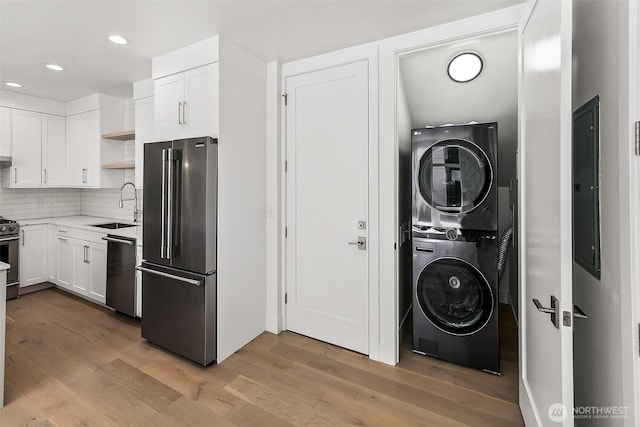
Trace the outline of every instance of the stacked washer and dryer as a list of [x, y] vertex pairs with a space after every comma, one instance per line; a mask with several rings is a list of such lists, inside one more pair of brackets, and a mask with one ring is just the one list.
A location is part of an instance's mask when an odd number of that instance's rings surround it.
[[500, 373], [498, 314], [498, 276], [496, 264], [498, 250], [497, 123], [487, 123], [412, 129], [413, 200], [412, 218], [413, 280], [413, 348], [415, 352], [496, 374]]

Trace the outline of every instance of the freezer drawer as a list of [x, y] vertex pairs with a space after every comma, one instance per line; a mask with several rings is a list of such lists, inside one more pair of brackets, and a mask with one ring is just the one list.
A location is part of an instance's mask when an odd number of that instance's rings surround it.
[[141, 325], [142, 337], [159, 346], [206, 366], [216, 360], [216, 274], [201, 275], [144, 262], [140, 268], [143, 276], [142, 298], [143, 314]]

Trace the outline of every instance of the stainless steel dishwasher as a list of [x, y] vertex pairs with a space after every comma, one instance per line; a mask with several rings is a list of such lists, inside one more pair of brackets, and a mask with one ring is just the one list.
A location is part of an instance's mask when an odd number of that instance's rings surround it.
[[136, 263], [136, 240], [119, 236], [111, 235], [101, 238], [108, 242], [107, 257], [106, 305], [120, 312], [135, 318], [136, 300], [135, 269]]

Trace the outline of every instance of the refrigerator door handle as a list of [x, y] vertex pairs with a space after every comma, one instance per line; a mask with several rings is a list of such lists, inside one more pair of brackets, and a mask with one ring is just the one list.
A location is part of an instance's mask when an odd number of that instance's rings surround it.
[[172, 256], [173, 238], [173, 197], [174, 191], [173, 186], [174, 182], [173, 177], [173, 172], [174, 150], [170, 148], [166, 150], [168, 150], [168, 172], [167, 170], [168, 178], [167, 176], [168, 183], [167, 206], [167, 239], [166, 259], [170, 260]]
[[166, 219], [165, 215], [166, 207], [166, 176], [167, 154], [167, 149], [162, 149], [162, 173], [161, 196], [161, 242], [160, 255], [161, 259], [165, 259], [166, 243]]
[[203, 282], [199, 280], [186, 278], [171, 274], [155, 270], [149, 269], [145, 267], [139, 266], [134, 267], [136, 270], [165, 277], [176, 280], [188, 283], [199, 287]]

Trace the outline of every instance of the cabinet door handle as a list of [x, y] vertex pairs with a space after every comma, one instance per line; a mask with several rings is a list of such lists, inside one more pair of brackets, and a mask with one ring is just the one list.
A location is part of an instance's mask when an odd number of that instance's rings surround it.
[[44, 183], [47, 184], [48, 182], [48, 175], [46, 167], [44, 170]]
[[22, 242], [22, 246], [26, 245], [25, 244], [25, 237], [24, 230], [21, 230]]
[[178, 102], [178, 124], [182, 124], [182, 107], [183, 103], [182, 102]]
[[187, 124], [187, 120], [186, 116], [187, 112], [187, 102], [185, 101], [183, 101], [182, 112], [182, 125]]
[[18, 178], [18, 169], [16, 166], [14, 169], [14, 184], [17, 184]]
[[84, 262], [86, 263], [90, 263], [89, 259], [89, 255], [88, 252], [89, 246], [85, 245], [84, 246]]

